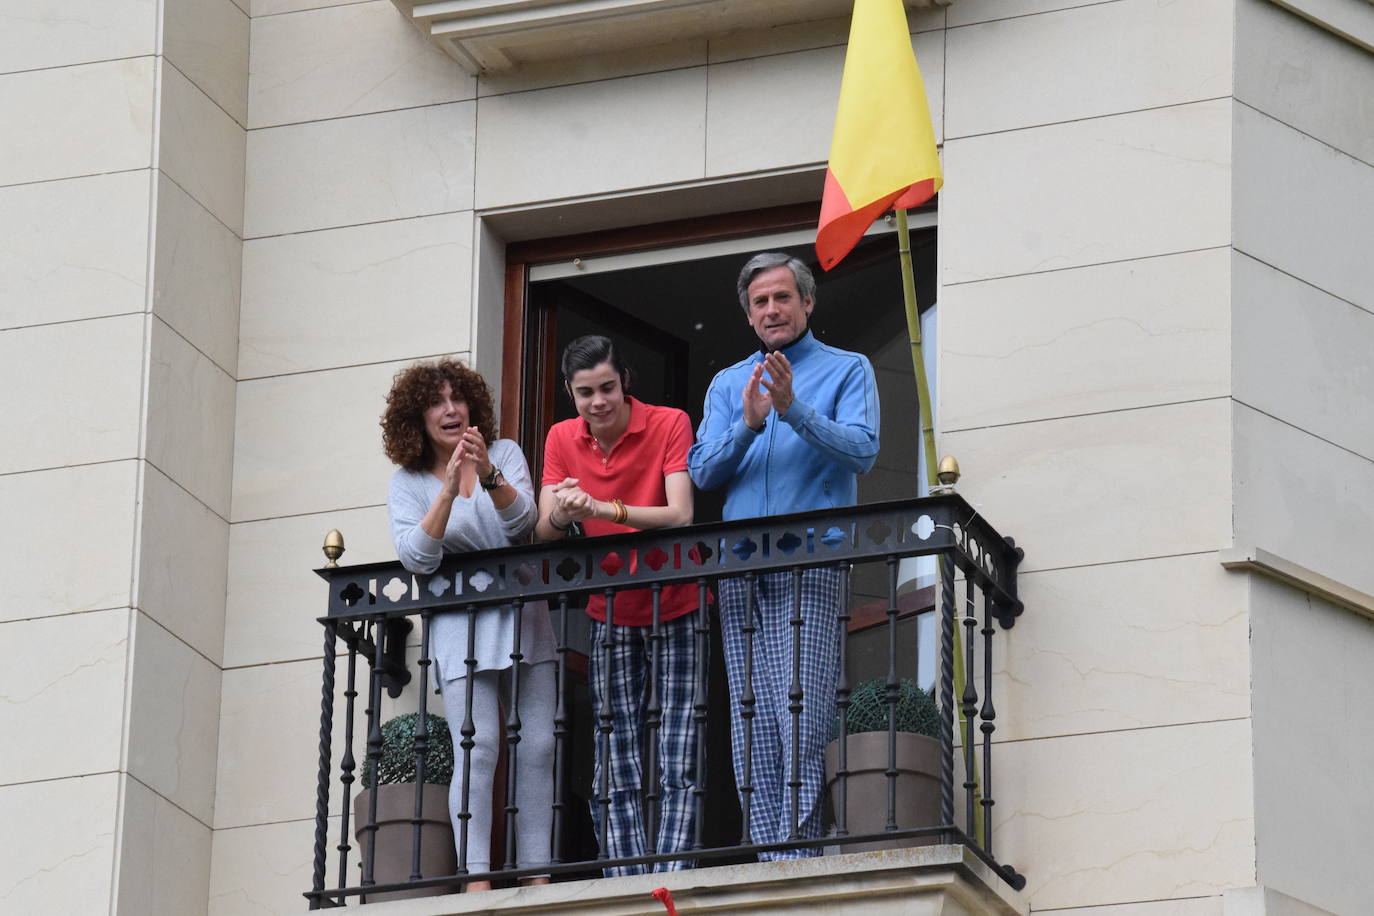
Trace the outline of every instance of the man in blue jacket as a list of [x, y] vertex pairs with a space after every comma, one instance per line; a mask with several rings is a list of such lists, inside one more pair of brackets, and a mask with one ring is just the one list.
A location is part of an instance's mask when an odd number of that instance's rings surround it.
[[[747, 261], [736, 284], [742, 308], [761, 345], [760, 350], [717, 374], [708, 390], [703, 419], [688, 459], [690, 476], [701, 489], [727, 488], [723, 518], [730, 520], [848, 505], [857, 502], [857, 476], [873, 467], [878, 451], [879, 406], [873, 369], [865, 356], [822, 344], [809, 332], [808, 321], [815, 304], [815, 280], [803, 262], [782, 253], [763, 253]], [[744, 577], [720, 581], [719, 592], [726, 665], [731, 686], [733, 763], [742, 803], [749, 810], [749, 841], [765, 844], [820, 837], [825, 747], [832, 733], [839, 646], [839, 575], [832, 569], [812, 569], [801, 576], [801, 628], [790, 626], [795, 601], [792, 573], [760, 574], [751, 585]], [[794, 812], [791, 788], [794, 714], [789, 710], [793, 673], [794, 629], [799, 629], [802, 711], [798, 720], [800, 799]], [[742, 630], [752, 607], [754, 622], [751, 687], [756, 699], [750, 758], [746, 768], [741, 700], [746, 691], [746, 636]], [[817, 855], [819, 848], [792, 848], [760, 854], [766, 860]]]

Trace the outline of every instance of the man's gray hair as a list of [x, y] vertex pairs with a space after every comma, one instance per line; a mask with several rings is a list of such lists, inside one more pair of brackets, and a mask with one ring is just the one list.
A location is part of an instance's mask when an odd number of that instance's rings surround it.
[[804, 300], [815, 299], [816, 284], [813, 274], [804, 262], [787, 254], [776, 252], [765, 252], [753, 256], [742, 268], [737, 283], [737, 291], [741, 307], [748, 313], [748, 287], [758, 273], [781, 266], [787, 267], [794, 276], [799, 296]]

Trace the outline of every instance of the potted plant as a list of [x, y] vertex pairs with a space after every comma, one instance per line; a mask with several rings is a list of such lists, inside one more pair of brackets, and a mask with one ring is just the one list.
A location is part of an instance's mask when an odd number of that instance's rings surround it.
[[[374, 784], [377, 797], [373, 880], [379, 884], [407, 881], [412, 873], [412, 848], [416, 774], [415, 733], [420, 714], [410, 713], [394, 717], [382, 725], [382, 752], [374, 775], [370, 760], [363, 765], [361, 790], [353, 804], [354, 827], [360, 858], [368, 854], [367, 826]], [[444, 718], [430, 714], [426, 718], [428, 736], [422, 793], [421, 874], [426, 877], [454, 874], [458, 868], [447, 799], [454, 768], [453, 750], [449, 727]], [[436, 886], [366, 896], [371, 901], [449, 894], [455, 889], [447, 886]]]
[[[849, 835], [881, 832], [887, 827], [889, 745], [888, 740], [889, 710], [887, 680], [878, 678], [864, 682], [851, 692], [845, 725], [847, 730], [845, 796], [846, 830]], [[898, 682], [895, 709], [896, 735], [896, 818], [899, 829], [939, 824], [940, 769], [939, 712], [932, 695], [908, 679]], [[827, 749], [826, 762], [832, 809], [838, 822], [840, 813], [839, 764], [842, 737], [833, 741]], [[844, 846], [844, 853], [939, 843], [937, 835]]]

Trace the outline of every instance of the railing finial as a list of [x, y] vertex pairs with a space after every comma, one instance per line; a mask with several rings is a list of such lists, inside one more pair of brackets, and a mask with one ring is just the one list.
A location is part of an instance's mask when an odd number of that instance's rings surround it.
[[956, 459], [950, 455], [946, 455], [941, 458], [938, 466], [937, 477], [940, 483], [940, 487], [932, 488], [931, 495], [946, 495], [955, 493], [955, 485], [961, 476], [959, 465]]
[[335, 568], [339, 565], [337, 561], [345, 551], [344, 537], [338, 529], [332, 529], [326, 534], [322, 549], [327, 559], [326, 568]]

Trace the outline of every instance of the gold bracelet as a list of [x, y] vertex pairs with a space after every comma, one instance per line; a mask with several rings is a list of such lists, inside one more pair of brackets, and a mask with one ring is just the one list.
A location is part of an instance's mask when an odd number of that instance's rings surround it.
[[616, 513], [613, 523], [618, 524], [624, 524], [628, 516], [628, 510], [621, 499], [616, 498], [611, 501]]

